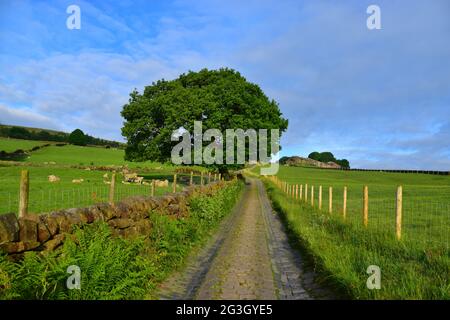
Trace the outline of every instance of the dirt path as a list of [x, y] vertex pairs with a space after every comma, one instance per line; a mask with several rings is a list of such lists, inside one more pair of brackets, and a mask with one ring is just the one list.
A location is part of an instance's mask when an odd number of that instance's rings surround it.
[[333, 296], [331, 292], [323, 288], [316, 283], [314, 273], [306, 271], [301, 256], [290, 247], [284, 228], [278, 217], [273, 211], [261, 180], [255, 179], [249, 179], [241, 201], [236, 206], [233, 212], [221, 225], [220, 229], [208, 244], [189, 258], [186, 269], [175, 274], [162, 285], [160, 291], [160, 299], [312, 299], [329, 298]]

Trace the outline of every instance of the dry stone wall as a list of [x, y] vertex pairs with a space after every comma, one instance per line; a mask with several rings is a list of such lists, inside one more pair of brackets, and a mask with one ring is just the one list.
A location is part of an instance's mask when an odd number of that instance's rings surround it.
[[17, 218], [16, 214], [12, 213], [0, 215], [0, 250], [5, 252], [12, 257], [20, 257], [24, 252], [32, 250], [39, 251], [50, 251], [55, 249], [63, 243], [65, 238], [71, 235], [74, 226], [92, 223], [96, 221], [105, 221], [112, 229], [114, 235], [130, 238], [141, 235], [147, 235], [152, 227], [149, 217], [151, 211], [177, 218], [188, 216], [189, 198], [198, 194], [213, 195], [227, 184], [232, 182], [218, 181], [205, 186], [198, 186], [188, 187], [182, 192], [156, 197], [141, 196], [137, 197], [131, 197], [113, 205], [107, 204], [99, 204], [84, 208], [78, 208], [63, 210], [46, 214], [34, 214], [21, 218]]

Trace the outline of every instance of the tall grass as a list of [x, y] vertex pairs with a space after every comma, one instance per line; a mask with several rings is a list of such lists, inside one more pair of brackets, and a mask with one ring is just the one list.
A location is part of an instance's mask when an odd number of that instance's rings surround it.
[[[450, 299], [450, 262], [449, 251], [446, 246], [437, 244], [426, 249], [414, 242], [402, 241], [397, 241], [390, 232], [377, 229], [367, 229], [360, 225], [345, 223], [339, 215], [331, 215], [289, 198], [271, 182], [265, 181], [269, 195], [275, 208], [282, 216], [295, 242], [305, 249], [309, 254], [315, 266], [324, 279], [335, 285], [349, 297], [356, 299]], [[381, 270], [381, 289], [368, 289], [366, 283], [369, 276], [366, 272], [369, 265], [378, 265]]]

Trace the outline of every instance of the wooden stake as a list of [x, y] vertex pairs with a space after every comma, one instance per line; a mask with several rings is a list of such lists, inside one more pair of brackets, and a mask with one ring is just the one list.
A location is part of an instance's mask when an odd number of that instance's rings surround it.
[[368, 186], [364, 186], [363, 191], [363, 224], [366, 228], [368, 225], [368, 204], [369, 200], [368, 191]]
[[301, 184], [300, 187], [300, 200], [302, 200], [303, 188], [303, 184]]
[[177, 174], [174, 174], [173, 187], [173, 193], [176, 193], [177, 179]]
[[329, 190], [329, 213], [332, 214], [332, 207], [333, 195], [332, 190], [333, 192], [333, 188], [330, 185]]
[[345, 185], [343, 192], [343, 218], [346, 219], [347, 207], [347, 188]]
[[203, 186], [203, 170], [201, 173], [201, 186]]
[[20, 218], [24, 217], [28, 214], [29, 194], [29, 171], [27, 170], [22, 170], [21, 173], [20, 185], [19, 204], [19, 210], [18, 214]]
[[295, 189], [295, 198], [297, 201], [298, 197], [298, 193], [299, 189], [298, 191], [299, 187], [298, 184], [296, 184]]
[[307, 202], [308, 200], [308, 184], [305, 184], [305, 196], [304, 201]]
[[319, 210], [322, 210], [322, 187], [320, 184], [319, 189], [319, 201], [318, 199], [319, 203]]
[[109, 204], [113, 206], [114, 204], [115, 186], [115, 173], [112, 173], [110, 186], [109, 195]]
[[208, 184], [210, 184], [211, 180], [211, 172], [208, 172]]
[[314, 186], [311, 186], [311, 206], [314, 207]]
[[194, 185], [193, 184], [193, 171], [191, 171], [190, 174], [190, 186]]
[[397, 190], [396, 205], [396, 236], [399, 241], [401, 239], [402, 227], [402, 186], [398, 186]]

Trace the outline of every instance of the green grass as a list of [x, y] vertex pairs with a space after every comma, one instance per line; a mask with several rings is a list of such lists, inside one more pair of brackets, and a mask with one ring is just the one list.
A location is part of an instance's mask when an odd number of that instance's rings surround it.
[[[68, 208], [87, 206], [96, 203], [108, 201], [109, 189], [111, 187], [103, 182], [103, 175], [107, 172], [109, 180], [111, 177], [111, 172], [95, 170], [88, 171], [83, 169], [65, 168], [56, 166], [30, 167], [11, 166], [9, 167], [0, 167], [0, 214], [11, 212], [17, 212], [18, 208], [18, 196], [21, 170], [25, 169], [29, 170], [30, 184], [29, 212], [34, 213], [39, 213]], [[116, 178], [116, 186], [115, 199], [119, 200], [129, 196], [140, 195], [150, 195], [151, 191], [151, 185], [126, 185], [121, 183], [123, 177], [121, 173], [117, 173]], [[155, 189], [155, 195], [161, 195], [168, 192], [172, 192], [173, 173], [167, 172], [154, 171], [156, 172], [143, 174], [146, 182], [152, 179], [165, 179], [169, 180], [169, 187], [159, 187]], [[184, 185], [189, 184], [189, 175], [181, 175], [179, 174], [177, 178], [177, 190], [180, 191]], [[48, 175], [55, 175], [60, 178], [59, 182], [50, 183], [48, 180]], [[77, 184], [72, 183], [72, 179], [84, 179], [84, 182]], [[194, 183], [199, 184], [199, 177], [195, 177]]]
[[[365, 228], [360, 224], [354, 224], [346, 222], [338, 215], [331, 215], [288, 197], [270, 181], [265, 180], [268, 192], [275, 209], [283, 218], [295, 242], [307, 251], [314, 262], [316, 270], [321, 273], [322, 277], [332, 283], [351, 298], [360, 299], [450, 299], [450, 284], [449, 280], [450, 268], [449, 250], [447, 246], [434, 243], [425, 247], [419, 243], [406, 240], [397, 241], [388, 229]], [[370, 290], [365, 286], [369, 275], [365, 272], [370, 265], [378, 265], [381, 270], [381, 289]]]
[[[164, 164], [153, 162], [130, 162], [124, 160], [124, 150], [112, 148], [108, 149], [101, 147], [87, 147], [69, 145], [61, 146], [52, 145], [35, 151], [24, 161], [8, 162], [0, 160], [0, 214], [8, 212], [17, 212], [20, 171], [26, 169], [30, 171], [30, 212], [47, 212], [53, 210], [90, 205], [94, 203], [108, 201], [109, 185], [103, 183], [103, 176], [107, 171], [95, 170], [96, 167], [125, 166], [136, 171], [147, 180], [156, 179], [167, 179], [172, 183], [174, 171], [179, 167], [169, 164]], [[117, 200], [129, 196], [135, 195], [150, 194], [150, 186], [124, 185], [120, 183], [122, 176], [119, 172], [117, 178], [116, 196]], [[0, 143], [14, 141], [12, 149], [15, 150], [20, 146], [24, 147], [26, 143], [32, 143], [30, 147], [45, 143], [46, 142], [6, 139], [0, 139]], [[189, 174], [178, 174], [178, 184], [187, 184], [189, 180]], [[156, 196], [172, 190], [172, 185], [167, 188], [156, 188]], [[48, 182], [48, 175], [55, 175], [62, 180], [56, 183]], [[75, 179], [84, 179], [83, 184], [75, 184], [71, 182]], [[78, 168], [90, 167], [94, 169], [89, 171]], [[199, 183], [199, 177], [194, 177], [194, 183]], [[111, 172], [107, 172], [110, 178]]]
[[77, 165], [86, 166], [93, 165], [98, 166], [119, 165], [132, 164], [132, 163], [124, 161], [124, 150], [112, 148], [108, 149], [101, 147], [88, 147], [69, 145], [59, 147], [57, 146], [52, 146], [33, 152], [27, 161], [33, 163], [42, 164], [46, 162], [54, 162], [58, 165]]
[[[58, 251], [43, 256], [35, 252], [27, 252], [21, 262], [15, 263], [8, 261], [5, 256], [0, 255], [0, 299], [68, 299], [79, 300], [156, 298], [157, 285], [176, 269], [182, 267], [188, 254], [207, 240], [223, 218], [230, 212], [241, 193], [243, 183], [235, 182], [217, 191], [213, 196], [199, 195], [189, 199], [189, 216], [177, 220], [156, 212], [149, 212], [149, 218], [152, 224], [152, 229], [146, 240], [141, 239], [125, 240], [120, 238], [112, 237], [109, 229], [105, 223], [96, 223], [77, 230], [75, 234], [76, 241], [68, 239]], [[79, 266], [81, 270], [81, 290], [68, 290], [65, 285], [68, 276], [67, 267], [71, 265]]]
[[[145, 162], [132, 162], [124, 160], [125, 151], [121, 149], [90, 146], [82, 146], [68, 145], [60, 146], [53, 145], [35, 151], [23, 162], [32, 165], [42, 165], [55, 162], [54, 163], [59, 166], [127, 166], [131, 168], [135, 168], [139, 167], [160, 170], [174, 170], [174, 166], [167, 164], [163, 164], [149, 161]], [[46, 144], [49, 142], [0, 138], [0, 151], [6, 149], [5, 151], [10, 152], [20, 149], [27, 150], [40, 145]]]
[[48, 143], [50, 142], [37, 141], [27, 140], [15, 139], [0, 137], [0, 151], [4, 151], [8, 153], [15, 152], [13, 151], [20, 150], [24, 150], [22, 151], [30, 150], [34, 147], [43, 145]]
[[421, 174], [346, 171], [281, 166], [277, 177], [290, 184], [304, 184], [308, 184], [308, 200], [310, 204], [311, 186], [314, 186], [314, 201], [317, 209], [318, 203], [319, 186], [322, 186], [322, 210], [328, 212], [329, 191], [330, 185], [333, 189], [333, 215], [342, 216], [343, 204], [343, 188], [347, 185], [347, 212], [346, 223], [358, 225], [362, 225], [363, 186], [367, 184], [369, 192], [369, 228], [386, 231], [393, 235], [395, 234], [396, 190], [399, 185], [403, 185], [403, 224], [402, 237], [406, 240], [415, 241], [425, 245], [435, 242], [439, 244], [449, 245], [450, 224], [450, 176], [445, 176]]

